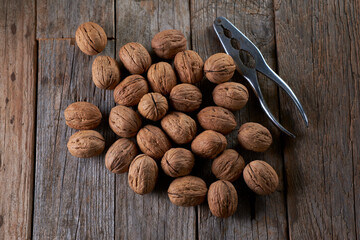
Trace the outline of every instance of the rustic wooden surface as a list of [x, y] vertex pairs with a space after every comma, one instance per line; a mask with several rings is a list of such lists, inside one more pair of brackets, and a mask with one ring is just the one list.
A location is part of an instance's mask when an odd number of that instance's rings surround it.
[[[360, 144], [360, 105], [359, 101], [360, 59], [360, 5], [359, 1], [312, 0], [307, 2], [272, 0], [257, 1], [215, 0], [191, 0], [141, 1], [137, 0], [55, 1], [40, 0], [24, 1], [0, 1], [0, 39], [4, 47], [0, 48], [0, 86], [3, 90], [0, 99], [0, 239], [277, 239], [360, 239], [360, 160], [358, 148]], [[111, 91], [100, 90], [91, 82], [91, 64], [95, 57], [85, 56], [74, 43], [74, 34], [78, 25], [86, 21], [94, 21], [104, 27], [109, 39], [108, 44], [103, 54], [118, 58], [118, 50], [125, 42], [138, 41], [151, 51], [150, 42], [155, 33], [164, 29], [175, 28], [181, 30], [188, 39], [188, 48], [195, 50], [205, 59], [212, 54], [223, 50], [212, 29], [213, 20], [218, 16], [226, 16], [259, 47], [270, 65], [286, 80], [302, 102], [310, 121], [309, 129], [305, 127], [289, 100], [271, 81], [259, 76], [263, 92], [273, 112], [284, 125], [296, 133], [296, 140], [284, 136], [270, 123], [262, 112], [255, 96], [251, 93], [248, 105], [236, 114], [239, 124], [249, 121], [260, 122], [271, 129], [275, 142], [267, 153], [257, 154], [245, 151], [238, 146], [235, 132], [228, 136], [229, 146], [237, 149], [247, 162], [256, 159], [264, 159], [274, 167], [280, 178], [280, 186], [274, 194], [266, 197], [255, 196], [240, 179], [234, 184], [239, 194], [238, 209], [234, 216], [223, 220], [213, 217], [205, 203], [198, 207], [182, 208], [171, 205], [165, 192], [172, 179], [160, 173], [158, 185], [153, 193], [143, 196], [135, 195], [127, 185], [127, 175], [112, 175], [104, 166], [103, 155], [89, 159], [77, 159], [67, 152], [66, 141], [74, 131], [65, 126], [63, 111], [73, 101], [88, 101], [98, 105], [103, 114], [103, 123], [96, 129], [107, 138], [107, 149], [116, 138], [109, 128], [107, 122], [108, 112], [115, 105]], [[211, 161], [198, 160], [193, 174], [202, 176], [208, 184], [215, 180], [210, 171]], [[205, 80], [199, 86], [206, 92], [210, 93], [214, 85]], [[204, 106], [213, 104], [209, 94], [204, 101]], [[244, 84], [244, 79], [237, 74], [233, 79]], [[122, 68], [122, 75], [126, 76], [126, 71]]]

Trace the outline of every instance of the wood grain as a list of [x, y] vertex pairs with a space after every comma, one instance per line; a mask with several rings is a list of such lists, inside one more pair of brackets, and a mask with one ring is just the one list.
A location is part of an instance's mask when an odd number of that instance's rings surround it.
[[360, 29], [359, 1], [327, 1], [323, 0], [302, 2], [292, 1], [275, 1], [276, 30], [277, 48], [280, 76], [287, 80], [289, 84], [299, 96], [309, 117], [310, 125], [308, 129], [304, 128], [300, 119], [293, 114], [293, 105], [289, 104], [282, 95], [280, 99], [283, 119], [286, 124], [296, 129], [297, 139], [286, 141], [284, 147], [284, 154], [288, 187], [288, 205], [290, 238], [295, 239], [359, 239], [359, 191], [360, 187], [359, 174], [360, 159], [358, 150], [360, 133], [359, 124], [359, 83], [360, 77], [359, 70], [359, 58], [360, 54], [359, 43]]
[[30, 239], [31, 235], [32, 202], [33, 190], [34, 150], [35, 119], [36, 73], [36, 52], [35, 29], [35, 5], [34, 1], [18, 1], [1, 1], [0, 16], [0, 41], [2, 45], [0, 49], [0, 88], [2, 92], [0, 96], [0, 189], [0, 239]]

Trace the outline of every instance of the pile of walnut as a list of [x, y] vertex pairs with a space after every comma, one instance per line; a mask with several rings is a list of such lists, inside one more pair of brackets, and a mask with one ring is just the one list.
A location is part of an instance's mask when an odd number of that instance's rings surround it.
[[[119, 52], [120, 59], [125, 68], [132, 74], [121, 81], [119, 68], [115, 59], [107, 56], [99, 56], [95, 58], [92, 67], [93, 80], [96, 86], [103, 89], [114, 89], [114, 100], [118, 105], [111, 110], [109, 117], [109, 126], [120, 137], [108, 150], [105, 156], [105, 166], [113, 173], [120, 174], [128, 172], [128, 183], [132, 190], [139, 194], [151, 193], [156, 184], [160, 165], [165, 174], [175, 178], [168, 188], [168, 195], [171, 202], [180, 206], [194, 206], [203, 203], [206, 197], [212, 214], [222, 218], [229, 217], [236, 211], [238, 199], [237, 191], [231, 182], [236, 180], [242, 175], [249, 188], [259, 195], [265, 195], [274, 192], [278, 185], [278, 177], [274, 169], [264, 161], [256, 160], [246, 165], [244, 159], [234, 149], [226, 149], [227, 143], [225, 136], [234, 130], [237, 125], [236, 118], [232, 112], [244, 108], [248, 99], [248, 90], [241, 83], [229, 82], [235, 72], [235, 64], [229, 55], [222, 53], [214, 54], [205, 61], [194, 51], [186, 49], [187, 41], [182, 33], [177, 30], [165, 30], [155, 35], [150, 44], [157, 56], [168, 61], [153, 63], [149, 52], [139, 43], [132, 42], [122, 46]], [[80, 130], [70, 137], [67, 146], [70, 153], [78, 158], [87, 158], [101, 154], [105, 147], [105, 141], [102, 135], [94, 130], [101, 122], [102, 114], [95, 105], [85, 102], [77, 102], [68, 106], [64, 113], [67, 126]], [[257, 123], [250, 122], [242, 125], [238, 132], [238, 141], [244, 149], [259, 152], [267, 151], [272, 142], [272, 137], [268, 129]], [[81, 25], [76, 32], [76, 42], [80, 49], [88, 55], [96, 55], [105, 48], [107, 41], [106, 33], [99, 25], [89, 22]], [[207, 188], [206, 183], [199, 177], [189, 176], [194, 166], [196, 157], [212, 160], [212, 172], [219, 180], [213, 183]], [[202, 94], [199, 88], [194, 85], [202, 80], [204, 75], [210, 81], [217, 84], [212, 93], [214, 103], [218, 106], [211, 106], [199, 109], [202, 103]], [[196, 120], [189, 116], [188, 112], [198, 111]], [[197, 123], [203, 128], [203, 132], [198, 132]], [[172, 58], [175, 69], [168, 63]], [[151, 123], [145, 126], [144, 121]], [[136, 144], [132, 138], [136, 136]]]

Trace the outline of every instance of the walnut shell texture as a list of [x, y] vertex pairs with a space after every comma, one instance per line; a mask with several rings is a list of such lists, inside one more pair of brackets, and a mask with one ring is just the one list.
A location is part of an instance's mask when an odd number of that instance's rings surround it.
[[193, 168], [195, 163], [195, 159], [194, 156], [191, 151], [188, 150], [184, 148], [170, 148], [164, 155], [161, 161], [161, 166], [164, 172], [169, 176], [174, 177], [178, 177], [187, 175], [191, 172]]
[[238, 179], [243, 171], [243, 170], [245, 166], [245, 162], [242, 156], [238, 154], [238, 152], [232, 149], [227, 149], [213, 161], [212, 166], [212, 172], [218, 179], [232, 182]]
[[172, 29], [168, 29], [170, 30], [165, 30], [160, 32], [155, 35], [151, 42], [151, 46], [158, 57], [166, 59], [170, 59], [174, 58], [177, 53], [185, 50], [187, 45], [187, 41], [184, 35], [178, 30]]
[[194, 120], [189, 116], [183, 113], [179, 112], [172, 112], [167, 115], [161, 120], [161, 124], [162, 128], [173, 141], [177, 144], [184, 144], [188, 143], [193, 140], [196, 134], [197, 128], [195, 120]]
[[91, 22], [88, 22], [81, 24], [76, 31], [75, 36], [76, 42], [78, 46], [82, 52], [88, 55], [95, 55], [101, 52], [105, 49], [107, 42], [107, 37], [105, 32], [102, 27], [101, 28], [98, 24]]
[[269, 130], [260, 124], [252, 122], [248, 122], [248, 123], [243, 124], [240, 128], [238, 132], [238, 140], [242, 147], [248, 150], [250, 150], [256, 152], [263, 152], [267, 150], [270, 146], [272, 142], [272, 136]]
[[126, 138], [120, 138], [112, 144], [110, 148], [108, 150], [105, 156], [105, 165], [107, 169], [114, 173], [119, 174], [127, 172], [130, 164], [134, 158], [135, 158], [138, 153], [136, 145], [134, 142]]
[[127, 77], [115, 88], [114, 93], [114, 99], [117, 104], [127, 106], [133, 106], [137, 105], [140, 101], [140, 100], [149, 90], [147, 82], [143, 76], [139, 75], [131, 75]]
[[225, 137], [220, 133], [216, 132], [212, 130], [206, 130], [198, 135], [192, 142], [191, 145], [192, 152], [197, 155], [203, 158], [207, 158], [212, 159], [216, 157], [219, 154], [224, 151], [227, 145], [227, 141]]
[[128, 180], [129, 185], [132, 190], [136, 193], [141, 195], [149, 193], [154, 189], [157, 181], [158, 173], [158, 168], [156, 162], [150, 157], [144, 154], [140, 154], [132, 162], [129, 167]]
[[232, 57], [224, 53], [218, 53], [209, 57], [206, 61], [204, 65], [204, 69], [205, 75], [209, 81], [218, 84], [225, 82], [231, 79], [235, 71], [236, 67]]
[[118, 136], [127, 138], [132, 137], [136, 135], [141, 126], [142, 122], [140, 117], [135, 111], [128, 107], [120, 105], [118, 105], [111, 109], [109, 117], [109, 123], [110, 127]]
[[88, 130], [96, 128], [101, 122], [102, 116], [102, 115], [99, 109], [94, 105], [90, 103], [86, 102], [76, 102], [71, 104], [65, 109], [64, 114], [65, 120], [67, 125], [72, 128], [74, 129], [81, 130]]
[[92, 130], [83, 130], [75, 133], [70, 137], [67, 146], [68, 149], [71, 154], [72, 155], [79, 158], [88, 158], [99, 155], [102, 153], [105, 147], [105, 140], [101, 134], [96, 131]]
[[273, 192], [277, 189], [279, 182], [278, 176], [275, 170], [267, 163], [260, 160], [256, 160], [249, 163], [245, 168], [243, 174], [244, 179], [247, 185], [251, 190], [260, 195], [267, 195]]
[[117, 63], [116, 60], [110, 57], [106, 56], [99, 56], [97, 57], [96, 57], [92, 65], [92, 78], [95, 85], [99, 88], [104, 89], [108, 89], [112, 90], [113, 89], [119, 84], [120, 80], [120, 71]]
[[148, 81], [153, 91], [156, 92], [160, 93], [164, 95], [168, 95], [177, 82], [175, 73], [173, 69], [169, 63], [163, 62], [159, 62], [152, 65], [151, 66], [148, 71], [147, 74]]
[[142, 152], [148, 155], [156, 160], [161, 159], [165, 153], [167, 151], [171, 148], [171, 144], [169, 140], [163, 131], [159, 128], [155, 126], [151, 125], [147, 125], [140, 129], [136, 137], [137, 141], [139, 147]]
[[168, 110], [168, 104], [167, 100], [164, 96], [159, 93], [148, 93], [143, 96], [140, 101], [138, 106], [138, 110], [141, 115], [145, 118], [153, 121], [157, 121], [164, 117], [166, 114]]
[[198, 177], [192, 176], [184, 176], [173, 180], [168, 189], [168, 195], [171, 202], [176, 205], [181, 206], [195, 206], [200, 204], [205, 201], [207, 190], [206, 183], [202, 179]]
[[186, 112], [191, 112], [197, 110], [200, 106], [202, 102], [202, 94], [199, 88], [193, 85], [184, 83], [182, 84], [177, 85], [171, 90], [169, 98], [170, 103], [177, 111]]
[[208, 203], [211, 213], [215, 216], [219, 218], [225, 218], [229, 217], [235, 213], [237, 208], [238, 203], [238, 199], [237, 192], [235, 188], [231, 182], [222, 180], [218, 180], [210, 185], [208, 193]]
[[223, 134], [228, 134], [233, 130], [235, 129], [237, 125], [235, 116], [232, 112], [224, 108], [216, 106], [210, 106], [203, 109], [199, 112], [197, 116], [199, 123], [204, 129], [209, 130], [213, 130], [219, 132]]
[[226, 82], [221, 84], [220, 84], [215, 87], [212, 94], [214, 102], [217, 105], [228, 109], [234, 111], [242, 109], [246, 104], [248, 100], [249, 96], [249, 94], [247, 88], [243, 85], [239, 83], [235, 82]]
[[152, 62], [151, 57], [149, 53], [144, 46], [139, 43], [135, 42], [130, 42], [121, 47], [119, 54], [120, 59], [124, 65], [127, 70], [132, 74], [141, 74], [147, 71], [150, 66]]
[[179, 80], [184, 83], [189, 83], [194, 84], [200, 82], [203, 78], [203, 69], [204, 63], [202, 59], [195, 51], [190, 50], [186, 50], [176, 54], [174, 61], [174, 65], [179, 77]]

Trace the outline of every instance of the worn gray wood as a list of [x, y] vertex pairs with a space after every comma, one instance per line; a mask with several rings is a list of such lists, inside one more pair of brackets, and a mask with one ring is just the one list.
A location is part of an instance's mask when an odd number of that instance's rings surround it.
[[[70, 104], [77, 101], [88, 101], [98, 106], [103, 114], [103, 123], [96, 129], [106, 137], [107, 148], [115, 138], [114, 134], [110, 131], [107, 121], [109, 111], [114, 105], [112, 92], [96, 88], [91, 79], [91, 64], [95, 57], [91, 57], [82, 53], [72, 40], [40, 40], [39, 45], [37, 107], [36, 161], [35, 184], [33, 239], [109, 239], [114, 238], [114, 197], [115, 177], [104, 166], [104, 154], [88, 159], [79, 159], [70, 155], [66, 146], [68, 139], [75, 131], [66, 126], [63, 114], [64, 109]], [[110, 41], [102, 54], [114, 56], [115, 41]]]

